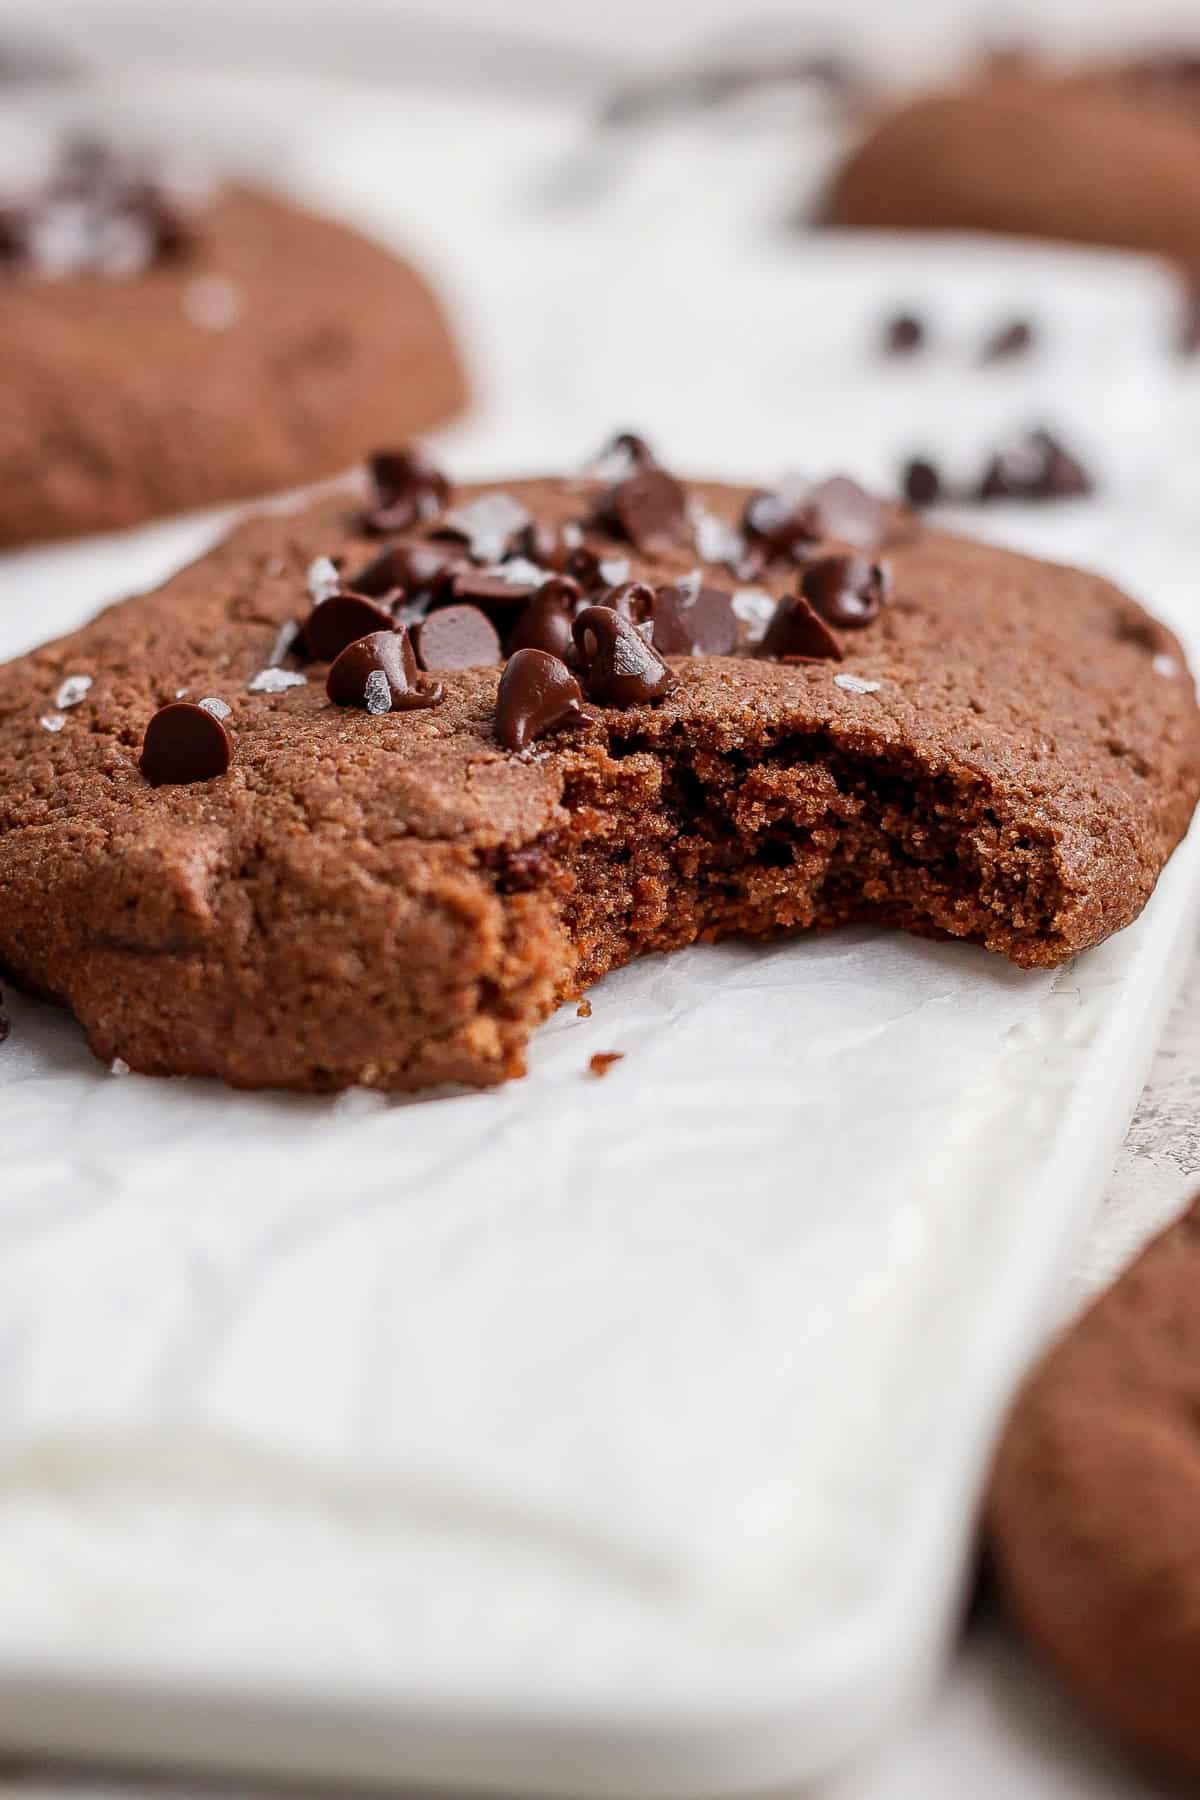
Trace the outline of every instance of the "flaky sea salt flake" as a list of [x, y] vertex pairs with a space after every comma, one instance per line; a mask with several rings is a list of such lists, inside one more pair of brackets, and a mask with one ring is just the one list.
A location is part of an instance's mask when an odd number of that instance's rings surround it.
[[309, 566], [307, 573], [307, 585], [310, 596], [315, 605], [338, 594], [341, 586], [339, 571], [329, 556], [318, 556]]
[[55, 706], [63, 712], [81, 704], [93, 685], [93, 678], [88, 675], [74, 675], [65, 678], [58, 688], [55, 697]]
[[196, 704], [216, 719], [222, 720], [230, 716], [232, 710], [229, 704], [219, 697], [207, 697], [202, 699]]
[[840, 673], [834, 676], [834, 684], [847, 691], [857, 694], [869, 694], [879, 691], [881, 684], [875, 681], [871, 681], [848, 673]]
[[40, 718], [39, 723], [42, 728], [48, 732], [53, 733], [61, 732], [67, 722], [64, 713], [51, 711], [45, 714]]
[[387, 676], [383, 671], [377, 669], [368, 673], [364, 686], [364, 699], [367, 712], [373, 716], [379, 716], [391, 712], [391, 693]]
[[274, 665], [259, 671], [247, 684], [247, 691], [254, 693], [277, 694], [292, 688], [307, 684], [307, 677], [302, 673], [285, 670]]

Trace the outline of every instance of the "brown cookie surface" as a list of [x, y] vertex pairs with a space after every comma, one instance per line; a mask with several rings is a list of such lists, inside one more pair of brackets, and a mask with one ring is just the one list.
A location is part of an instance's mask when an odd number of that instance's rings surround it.
[[1154, 79], [1152, 64], [1058, 77], [1031, 75], [992, 80], [920, 97], [883, 118], [836, 174], [825, 203], [826, 220], [837, 225], [925, 230], [987, 231], [1064, 240], [1164, 254], [1194, 270], [1200, 268], [1200, 83]]
[[[415, 501], [384, 572], [407, 577], [366, 611], [371, 634], [388, 607], [407, 638], [430, 609], [455, 601], [465, 563], [507, 648], [547, 573], [571, 569], [562, 604], [576, 609], [575, 627], [497, 714], [500, 666], [419, 670], [409, 647], [392, 658], [404, 681], [370, 656], [341, 705], [327, 695], [330, 667], [294, 632], [340, 578], [379, 568], [380, 535], [343, 496], [294, 516], [254, 519], [158, 592], [111, 608], [83, 630], [0, 669], [0, 966], [74, 1009], [98, 1055], [150, 1072], [215, 1074], [240, 1085], [418, 1087], [447, 1079], [487, 1084], [521, 1072], [528, 1035], [557, 1002], [638, 954], [711, 938], [870, 920], [979, 942], [1025, 966], [1054, 965], [1133, 919], [1189, 819], [1200, 782], [1200, 726], [1190, 678], [1173, 637], [1104, 580], [934, 532], [840, 482], [776, 496], [689, 482], [685, 506], [633, 522], [654, 547], [638, 548], [613, 521], [610, 476], [512, 482]], [[887, 568], [867, 617], [832, 626], [805, 601], [807, 628], [766, 657], [772, 606], [795, 596], [810, 561], [851, 551], [836, 526]], [[149, 719], [175, 700], [215, 705], [232, 747], [225, 775], [152, 785], [138, 766]], [[671, 642], [687, 641], [690, 596], [706, 642], [715, 589], [728, 592], [741, 640], [736, 655], [657, 654], [653, 609], [669, 606]], [[404, 481], [387, 497], [403, 515]]]
[[0, 547], [135, 524], [153, 517], [313, 481], [353, 464], [366, 441], [427, 430], [459, 409], [465, 398], [463, 376], [440, 306], [416, 270], [355, 233], [265, 193], [225, 187], [188, 222], [185, 240], [167, 256], [123, 276], [94, 272], [49, 276], [5, 271], [0, 253]]
[[988, 1508], [989, 1531], [1003, 1597], [1033, 1644], [1090, 1717], [1132, 1750], [1195, 1782], [1200, 1780], [1200, 1344], [1200, 1200], [1195, 1201], [1061, 1339], [1034, 1374], [1017, 1402], [997, 1456]]

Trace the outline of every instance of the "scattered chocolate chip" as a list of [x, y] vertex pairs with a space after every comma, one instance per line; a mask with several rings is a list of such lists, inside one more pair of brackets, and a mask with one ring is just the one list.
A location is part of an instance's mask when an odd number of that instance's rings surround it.
[[748, 537], [760, 543], [769, 556], [793, 556], [799, 561], [813, 547], [818, 535], [813, 529], [806, 510], [811, 484], [788, 481], [776, 490], [761, 490], [751, 495], [744, 508], [743, 527]]
[[344, 593], [320, 602], [314, 607], [303, 627], [304, 646], [309, 656], [317, 660], [333, 662], [346, 647], [357, 640], [392, 628], [393, 621], [390, 612], [372, 600], [354, 593]]
[[595, 1053], [590, 1057], [588, 1066], [591, 1074], [598, 1078], [603, 1078], [617, 1062], [624, 1059], [624, 1053]]
[[842, 650], [836, 638], [803, 594], [781, 598], [756, 653], [760, 657], [783, 661], [842, 660]]
[[1032, 348], [1034, 341], [1034, 332], [1030, 323], [1022, 319], [1014, 319], [997, 330], [985, 343], [981, 352], [981, 360], [988, 363], [1012, 359], [1024, 354]]
[[1048, 431], [1036, 430], [993, 458], [986, 469], [978, 490], [978, 500], [985, 502], [998, 499], [1040, 501], [1084, 496], [1093, 492], [1093, 483], [1085, 468]]
[[892, 317], [886, 324], [883, 334], [883, 347], [886, 354], [901, 357], [913, 354], [924, 346], [926, 339], [926, 330], [920, 319], [907, 313]]
[[567, 573], [570, 556], [582, 546], [582, 526], [571, 521], [560, 526], [532, 520], [518, 535], [514, 546], [518, 556], [527, 560], [541, 570], [557, 573]]
[[617, 612], [635, 625], [645, 624], [654, 617], [655, 591], [650, 584], [643, 582], [623, 582], [607, 589], [596, 603]]
[[886, 512], [881, 502], [852, 479], [844, 476], [835, 476], [817, 485], [808, 495], [804, 511], [805, 523], [815, 539], [836, 538], [863, 550], [879, 548], [886, 535]]
[[573, 661], [576, 655], [571, 623], [581, 597], [580, 585], [570, 577], [554, 577], [542, 586], [527, 602], [509, 638], [508, 647], [510, 655], [519, 649], [532, 648], [547, 652], [567, 662]]
[[538, 591], [539, 583], [515, 579], [506, 571], [509, 565], [501, 565], [491, 569], [483, 569], [467, 566], [456, 571], [449, 583], [449, 591], [456, 600], [480, 601], [504, 607], [517, 607]]
[[611, 484], [621, 483], [637, 472], [657, 467], [657, 459], [647, 442], [635, 432], [623, 432], [614, 436], [589, 466], [588, 473], [595, 479]]
[[347, 645], [332, 664], [326, 683], [327, 696], [335, 705], [359, 707], [377, 716], [392, 712], [433, 707], [445, 697], [442, 683], [419, 684], [416, 656], [407, 630], [374, 632]]
[[603, 704], [630, 706], [663, 699], [677, 686], [677, 680], [654, 647], [642, 636], [636, 625], [609, 606], [593, 605], [584, 609], [574, 620], [573, 632], [583, 671], [583, 686], [588, 697]]
[[903, 492], [909, 504], [918, 509], [924, 509], [934, 506], [943, 496], [942, 480], [938, 468], [930, 460], [917, 458], [909, 461], [904, 470], [902, 481]]
[[439, 586], [462, 562], [461, 556], [446, 545], [431, 543], [393, 545], [382, 552], [364, 567], [347, 585], [351, 591], [377, 599], [389, 597], [400, 592], [409, 597], [429, 592]]
[[737, 642], [737, 619], [733, 609], [732, 595], [720, 589], [703, 586], [697, 576], [670, 586], [660, 587], [653, 597], [653, 645], [663, 655], [707, 655], [722, 656], [732, 654]]
[[888, 588], [888, 573], [885, 566], [855, 554], [839, 554], [823, 557], [808, 565], [801, 579], [801, 592], [826, 623], [843, 628], [866, 627], [877, 618]]
[[372, 490], [372, 502], [362, 514], [362, 524], [367, 531], [380, 535], [406, 530], [436, 518], [449, 502], [450, 485], [444, 474], [415, 446], [403, 449], [375, 451], [369, 458], [368, 467]]
[[558, 729], [573, 729], [593, 722], [583, 707], [583, 695], [578, 681], [560, 658], [536, 647], [517, 650], [506, 663], [498, 688], [495, 730], [498, 740], [507, 750], [522, 751], [535, 739]]
[[451, 605], [433, 611], [412, 627], [412, 638], [421, 667], [425, 669], [452, 669], [495, 666], [502, 660], [500, 639], [490, 619], [477, 607], [470, 605]]
[[639, 470], [609, 490], [601, 509], [604, 522], [624, 536], [644, 555], [653, 555], [684, 541], [688, 534], [686, 495], [683, 485], [665, 470], [654, 467]]
[[159, 709], [152, 717], [145, 731], [140, 763], [143, 775], [152, 785], [185, 784], [210, 780], [226, 774], [232, 759], [232, 741], [223, 720], [207, 707], [189, 702], [174, 701]]
[[446, 515], [437, 529], [437, 537], [463, 540], [467, 545], [469, 554], [474, 562], [485, 565], [499, 564], [515, 546], [516, 540], [530, 522], [528, 511], [510, 495], [503, 492], [490, 492]]

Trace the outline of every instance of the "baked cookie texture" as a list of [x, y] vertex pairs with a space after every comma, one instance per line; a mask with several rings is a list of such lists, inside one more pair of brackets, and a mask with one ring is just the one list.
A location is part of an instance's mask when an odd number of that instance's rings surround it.
[[1200, 1780], [1200, 1313], [1195, 1301], [1200, 1277], [1200, 1198], [1053, 1347], [1019, 1398], [1001, 1445], [992, 1480], [987, 1520], [1003, 1598], [1037, 1650], [1092, 1719], [1134, 1751], [1195, 1783]]
[[984, 231], [1054, 239], [1161, 254], [1200, 274], [1200, 65], [1166, 59], [1058, 75], [1028, 71], [1014, 76], [983, 78], [955, 89], [918, 96], [881, 119], [835, 175], [822, 209], [825, 223], [895, 229]]
[[[668, 656], [674, 691], [652, 704], [587, 704], [589, 722], [506, 751], [495, 734], [499, 667], [437, 670], [441, 703], [377, 716], [329, 704], [326, 663], [287, 662], [295, 683], [280, 692], [249, 691], [284, 626], [309, 612], [306, 575], [314, 558], [340, 558], [349, 581], [382, 547], [344, 496], [289, 517], [257, 517], [159, 591], [110, 608], [84, 629], [0, 669], [0, 963], [15, 980], [72, 1008], [97, 1055], [146, 1072], [215, 1075], [247, 1087], [415, 1089], [447, 1081], [488, 1085], [522, 1073], [529, 1034], [557, 1003], [635, 956], [739, 932], [753, 937], [864, 919], [980, 943], [1026, 967], [1056, 965], [1134, 919], [1190, 818], [1200, 784], [1200, 717], [1180, 647], [1169, 633], [1105, 580], [929, 530], [897, 508], [885, 516], [887, 600], [866, 626], [824, 633], [843, 660], [773, 661], [753, 654]], [[708, 560], [691, 539], [642, 551], [596, 517], [603, 481], [546, 478], [456, 491], [447, 502], [460, 511], [487, 493], [528, 514], [538, 545], [565, 531], [603, 575], [669, 583], [699, 567], [749, 615], [798, 590], [799, 568], [777, 558], [740, 583], [723, 561], [750, 498], [745, 488], [692, 482], [686, 493]], [[152, 787], [138, 768], [148, 718], [181, 692], [226, 702], [234, 761], [220, 779]], [[438, 512], [384, 541], [398, 551], [436, 541]], [[92, 678], [83, 700], [41, 722], [70, 677]]]
[[99, 274], [53, 278], [0, 275], [0, 547], [133, 525], [153, 517], [310, 482], [350, 467], [361, 455], [362, 436], [388, 438], [429, 429], [456, 412], [466, 400], [463, 371], [442, 310], [420, 273], [355, 232], [265, 193], [227, 186], [188, 221], [186, 240], [177, 252], [121, 279]]

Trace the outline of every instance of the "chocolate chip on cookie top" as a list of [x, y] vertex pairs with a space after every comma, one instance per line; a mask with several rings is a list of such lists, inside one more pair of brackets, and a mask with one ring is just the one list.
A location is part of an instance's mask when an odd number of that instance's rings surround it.
[[373, 499], [363, 515], [363, 527], [370, 532], [382, 534], [401, 531], [436, 517], [448, 503], [450, 488], [449, 481], [418, 447], [411, 446], [400, 450], [382, 450], [372, 453], [367, 464]]
[[335, 705], [360, 708], [377, 717], [392, 712], [424, 709], [440, 704], [446, 695], [442, 683], [424, 684], [419, 681], [417, 659], [407, 629], [380, 631], [360, 638], [345, 647], [333, 663], [327, 679], [327, 696]]
[[495, 730], [501, 745], [515, 752], [524, 751], [533, 740], [552, 731], [577, 728], [594, 722], [583, 707], [583, 693], [575, 677], [560, 657], [536, 648], [519, 649], [508, 659], [498, 688]]
[[233, 751], [231, 738], [223, 720], [230, 710], [224, 702], [193, 703], [185, 701], [174, 701], [159, 709], [151, 718], [145, 732], [140, 764], [142, 774], [151, 785], [182, 785], [213, 780], [225, 774], [231, 763]]
[[589, 698], [601, 703], [621, 707], [639, 705], [666, 698], [677, 685], [677, 678], [634, 623], [610, 606], [598, 605], [586, 607], [574, 620], [573, 633], [582, 666], [583, 688]]
[[154, 177], [143, 162], [89, 137], [67, 142], [44, 181], [23, 193], [0, 196], [0, 274], [48, 279], [95, 275], [111, 278], [137, 276], [159, 260], [182, 251], [187, 241], [182, 195]]
[[757, 652], [760, 657], [782, 661], [842, 660], [842, 651], [837, 639], [806, 597], [800, 594], [785, 597], [779, 601]]
[[888, 574], [886, 566], [855, 554], [841, 554], [818, 558], [805, 568], [801, 581], [801, 593], [828, 624], [845, 629], [857, 629], [869, 625], [877, 618], [888, 588]]

